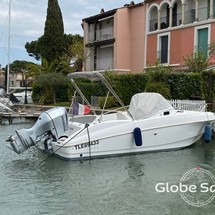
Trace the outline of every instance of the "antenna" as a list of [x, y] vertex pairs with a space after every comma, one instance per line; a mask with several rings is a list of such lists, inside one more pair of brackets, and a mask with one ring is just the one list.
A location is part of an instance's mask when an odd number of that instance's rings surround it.
[[9, 0], [9, 20], [8, 35], [8, 58], [7, 73], [7, 94], [9, 94], [9, 80], [10, 64], [10, 44], [11, 40], [10, 42], [11, 38], [11, 6], [12, 0]]

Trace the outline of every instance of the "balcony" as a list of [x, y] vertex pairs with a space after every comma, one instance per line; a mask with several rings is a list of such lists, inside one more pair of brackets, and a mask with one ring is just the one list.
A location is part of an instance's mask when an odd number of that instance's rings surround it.
[[[169, 17], [169, 14], [161, 13], [162, 16], [161, 16], [159, 21], [158, 22], [159, 13], [154, 10], [156, 9], [152, 9], [151, 11], [149, 23], [149, 32], [154, 31], [158, 29], [164, 29], [170, 27], [180, 26], [182, 24], [190, 24], [195, 22], [202, 22], [209, 19], [210, 9], [210, 5], [203, 1], [202, 0], [201, 5], [196, 11], [196, 8], [195, 1], [191, 1], [189, 2], [190, 4], [184, 7], [184, 14], [182, 14], [182, 9], [179, 10], [172, 14], [172, 17]], [[172, 21], [171, 25], [170, 23], [171, 19]], [[158, 23], [160, 23], [160, 26], [158, 26]], [[214, 10], [214, 15], [215, 13], [215, 8]], [[184, 20], [181, 19], [184, 18]]]
[[172, 25], [173, 27], [178, 26], [180, 26], [182, 23], [182, 13], [177, 13], [176, 16], [173, 16], [172, 21]]
[[201, 7], [203, 8], [199, 8], [198, 11], [198, 20], [196, 20], [196, 11], [195, 9], [191, 9], [190, 11], [185, 12], [185, 24], [194, 23], [192, 22], [199, 21], [199, 22], [207, 20], [209, 18], [208, 13], [208, 7]]
[[[114, 38], [113, 27], [108, 27], [110, 28], [105, 28], [98, 30], [97, 29], [95, 35], [93, 31], [89, 32], [88, 37], [88, 43], [92, 43], [96, 41], [98, 42], [99, 41], [103, 41], [107, 40], [112, 39]], [[95, 37], [96, 35], [96, 39]]]
[[102, 41], [112, 39], [114, 38], [113, 29], [113, 27], [109, 27], [111, 28], [104, 28], [100, 30], [97, 30], [96, 33], [96, 41]]
[[203, 7], [198, 9], [199, 17], [198, 15], [199, 19], [198, 17], [199, 20], [197, 21], [204, 21], [208, 19], [209, 18], [209, 14], [208, 7]]
[[158, 29], [158, 19], [157, 18], [155, 19], [151, 19], [150, 22], [150, 31], [154, 31]]
[[185, 17], [184, 24], [189, 24], [195, 22], [195, 13], [196, 13], [195, 9], [191, 9], [190, 11], [185, 12]]

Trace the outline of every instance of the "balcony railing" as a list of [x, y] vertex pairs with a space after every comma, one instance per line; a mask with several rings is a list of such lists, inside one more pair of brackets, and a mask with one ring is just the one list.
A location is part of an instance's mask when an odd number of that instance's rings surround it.
[[198, 11], [198, 20], [196, 20], [196, 11], [195, 9], [191, 9], [190, 11], [185, 12], [185, 24], [194, 23], [192, 22], [199, 21], [204, 21], [208, 19], [209, 18], [208, 15], [208, 7], [201, 7], [203, 8], [199, 8]]
[[195, 22], [195, 16], [196, 12], [195, 9], [192, 9], [192, 10], [185, 12], [185, 19], [184, 24], [187, 24]]
[[160, 23], [161, 23], [160, 29], [164, 29], [169, 27], [169, 19], [168, 21], [167, 17], [161, 17]]
[[198, 18], [199, 20], [197, 21], [203, 21], [208, 19], [209, 17], [208, 7], [201, 7], [203, 8], [199, 8], [198, 13]]
[[[209, 17], [209, 7], [205, 6], [198, 9], [198, 11], [195, 10], [195, 8], [185, 12], [184, 15], [184, 24], [188, 24], [192, 23], [196, 21], [201, 22], [207, 20]], [[149, 21], [149, 32], [154, 31], [158, 29], [158, 23], [157, 14], [153, 16], [152, 16], [150, 20]], [[177, 13], [177, 15], [172, 17], [172, 27], [181, 25], [182, 23], [182, 13]], [[169, 19], [167, 16], [163, 16], [162, 18], [161, 16], [160, 22], [161, 24], [160, 29], [164, 29], [169, 27]], [[196, 12], [198, 12], [198, 20], [196, 20]], [[215, 13], [214, 16], [215, 18]]]
[[158, 19], [154, 19], [150, 20], [150, 31], [154, 31], [158, 29]]
[[100, 41], [112, 39], [114, 38], [113, 29], [113, 27], [109, 28], [104, 28], [100, 30], [97, 30], [96, 33], [96, 41]]
[[[96, 34], [93, 31], [89, 32], [88, 35], [88, 43], [91, 43], [97, 41], [102, 41], [112, 39], [114, 38], [113, 27], [109, 27], [111, 28], [104, 28], [100, 30], [96, 30]], [[96, 35], [96, 39], [95, 36], [95, 34]]]
[[[172, 26], [175, 27], [173, 26], [178, 26], [182, 24], [182, 13], [178, 13], [177, 15], [172, 17]], [[151, 19], [150, 22], [150, 29], [149, 29], [150, 31], [154, 31], [158, 29], [158, 20], [156, 19]], [[169, 27], [169, 20], [167, 20], [167, 17], [162, 17], [161, 20], [161, 24], [160, 29], [163, 29]]]
[[182, 24], [182, 13], [179, 13], [175, 16], [173, 16], [172, 21], [172, 26], [175, 27], [173, 26], [178, 26]]

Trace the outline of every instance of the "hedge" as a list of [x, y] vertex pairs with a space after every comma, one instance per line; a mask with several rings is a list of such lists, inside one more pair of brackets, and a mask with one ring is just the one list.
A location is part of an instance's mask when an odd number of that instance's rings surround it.
[[215, 92], [215, 71], [211, 70], [210, 71], [206, 71], [201, 73], [202, 80], [201, 91], [203, 96], [202, 96], [206, 101], [209, 105], [209, 109], [212, 110], [214, 110], [214, 106]]
[[168, 84], [170, 85], [171, 95], [172, 99], [182, 99], [180, 100], [187, 99], [201, 99], [202, 97], [201, 86], [202, 84], [201, 73], [191, 73], [175, 72], [177, 73], [173, 73], [169, 74]]
[[[127, 74], [117, 75], [117, 74], [108, 72], [105, 76], [124, 103], [126, 105], [128, 105], [132, 96], [136, 93], [147, 91], [156, 91], [171, 99], [205, 99], [209, 103], [213, 103], [215, 92], [215, 71], [207, 71], [199, 73], [191, 72], [163, 72], [159, 71], [157, 72], [153, 71], [153, 73], [148, 72], [140, 74]], [[54, 100], [58, 102], [69, 101], [73, 92], [70, 80], [55, 73], [56, 74], [50, 73], [52, 74], [41, 75], [34, 84], [33, 89], [33, 102], [52, 102], [49, 100]], [[91, 96], [106, 96], [107, 90], [101, 82], [85, 80], [82, 79], [77, 81], [82, 91], [89, 101]]]

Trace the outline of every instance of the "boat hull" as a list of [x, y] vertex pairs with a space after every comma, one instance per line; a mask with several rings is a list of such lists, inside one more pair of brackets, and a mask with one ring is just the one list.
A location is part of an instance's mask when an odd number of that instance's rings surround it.
[[[191, 145], [200, 139], [208, 122], [206, 121], [197, 121], [193, 122], [188, 119], [183, 123], [176, 119], [173, 122], [173, 119], [167, 117], [161, 120], [160, 118], [140, 121], [134, 121], [120, 124], [118, 121], [114, 125], [113, 121], [111, 126], [107, 123], [103, 125], [103, 129], [97, 130], [98, 125], [89, 126], [89, 136], [86, 130], [81, 136], [68, 141], [67, 139], [61, 142], [52, 142], [53, 153], [57, 156], [67, 160], [77, 160], [115, 156], [148, 152], [180, 149]], [[140, 134], [142, 145], [138, 146], [135, 141], [134, 130], [135, 128], [139, 128], [141, 132]], [[43, 145], [40, 147], [44, 149]]]

